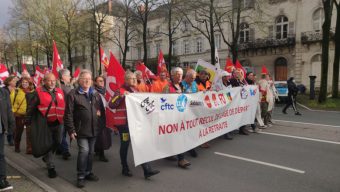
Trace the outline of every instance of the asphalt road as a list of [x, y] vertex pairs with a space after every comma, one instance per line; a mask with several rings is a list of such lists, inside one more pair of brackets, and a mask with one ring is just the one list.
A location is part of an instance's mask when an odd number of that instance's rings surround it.
[[[151, 163], [153, 167], [160, 170], [160, 174], [153, 177], [149, 180], [144, 180], [141, 167], [133, 168], [132, 157], [132, 150], [129, 151], [129, 158], [133, 177], [129, 178], [121, 176], [121, 169], [118, 152], [119, 144], [119, 136], [113, 136], [113, 147], [106, 153], [110, 161], [106, 163], [98, 161], [95, 157], [93, 172], [101, 179], [97, 182], [88, 182], [83, 190], [77, 189], [74, 185], [76, 181], [76, 144], [72, 142], [72, 158], [67, 161], [62, 160], [60, 156], [56, 156], [56, 167], [59, 177], [55, 179], [48, 179], [46, 170], [42, 161], [26, 155], [14, 153], [12, 148], [5, 147], [10, 160], [19, 165], [29, 173], [35, 180], [45, 184], [45, 191], [95, 191], [108, 192], [112, 191], [179, 192], [183, 191], [208, 192], [228, 191], [239, 192], [288, 192], [340, 192], [340, 186], [340, 130], [340, 113], [312, 112], [302, 110], [303, 116], [294, 116], [291, 110], [289, 115], [281, 115], [279, 105], [274, 114], [274, 119], [278, 119], [274, 126], [265, 130], [265, 134], [252, 134], [248, 136], [235, 135], [234, 140], [228, 141], [221, 139], [216, 139], [210, 142], [212, 148], [206, 149], [198, 149], [199, 156], [197, 158], [187, 157], [193, 165], [185, 170], [178, 168], [176, 162], [160, 160]], [[292, 138], [285, 135], [299, 136], [304, 138]], [[319, 140], [308, 140], [308, 138], [314, 138]], [[274, 136], [270, 133], [280, 134]], [[327, 126], [319, 125], [320, 124], [327, 124]]]

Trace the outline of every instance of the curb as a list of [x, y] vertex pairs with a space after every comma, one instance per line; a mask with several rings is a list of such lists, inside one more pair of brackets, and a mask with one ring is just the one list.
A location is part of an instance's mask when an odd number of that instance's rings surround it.
[[54, 189], [31, 174], [20, 166], [15, 163], [6, 157], [5, 158], [7, 163], [14, 168], [31, 180], [32, 182], [36, 184], [45, 191], [48, 192], [56, 192], [58, 191]]

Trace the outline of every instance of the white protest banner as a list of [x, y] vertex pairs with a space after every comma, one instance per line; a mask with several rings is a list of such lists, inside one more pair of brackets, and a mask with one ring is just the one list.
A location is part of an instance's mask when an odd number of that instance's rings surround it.
[[255, 115], [259, 96], [257, 86], [246, 86], [222, 90], [218, 92], [212, 91], [189, 94], [163, 94], [141, 93], [134, 93], [126, 95], [126, 102], [129, 128], [134, 157], [134, 161], [136, 166], [143, 163], [163, 158], [185, 152], [215, 138], [245, 125], [254, 123]]

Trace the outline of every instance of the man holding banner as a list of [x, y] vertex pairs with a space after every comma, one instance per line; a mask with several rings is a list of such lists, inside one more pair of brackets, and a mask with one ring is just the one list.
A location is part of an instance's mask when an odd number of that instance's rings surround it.
[[[121, 143], [120, 148], [120, 155], [122, 167], [122, 174], [125, 176], [131, 177], [132, 175], [127, 163], [127, 157], [130, 140], [129, 129], [128, 125], [126, 108], [125, 99], [125, 95], [139, 91], [136, 88], [137, 82], [136, 75], [129, 71], [125, 73], [124, 84], [115, 94], [109, 103], [109, 108], [116, 110], [115, 116], [113, 117], [115, 126], [117, 127], [120, 135], [120, 139]], [[149, 163], [144, 163], [141, 165], [143, 169], [145, 180], [152, 176], [157, 174], [160, 172], [157, 170], [152, 170], [152, 169]]]
[[[163, 93], [182, 93], [182, 88], [180, 84], [182, 80], [183, 72], [182, 68], [176, 67], [171, 70], [171, 82], [164, 88]], [[182, 153], [177, 155], [178, 165], [179, 167], [184, 168], [185, 168], [191, 165], [191, 163], [184, 158], [184, 153]]]

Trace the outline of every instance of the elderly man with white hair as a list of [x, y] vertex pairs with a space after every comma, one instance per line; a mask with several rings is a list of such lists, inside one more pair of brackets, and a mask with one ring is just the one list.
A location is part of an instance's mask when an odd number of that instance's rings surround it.
[[67, 97], [67, 103], [66, 103], [64, 119], [65, 123], [65, 128], [69, 134], [71, 139], [77, 141], [78, 148], [77, 169], [77, 187], [82, 188], [85, 186], [85, 180], [92, 181], [98, 181], [99, 179], [92, 171], [92, 165], [95, 141], [99, 131], [98, 120], [101, 115], [99, 105], [101, 99], [99, 95], [92, 86], [92, 73], [88, 70], [81, 70], [79, 77], [79, 85], [76, 89], [71, 90]]

